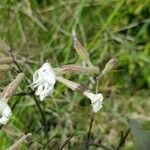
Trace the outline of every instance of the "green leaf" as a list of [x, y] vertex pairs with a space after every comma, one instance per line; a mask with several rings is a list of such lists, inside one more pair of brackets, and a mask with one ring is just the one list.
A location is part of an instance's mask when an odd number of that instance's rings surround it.
[[149, 150], [150, 148], [150, 132], [143, 130], [140, 125], [136, 120], [132, 120], [132, 118], [129, 122], [130, 130], [131, 128], [131, 133], [133, 136], [134, 140], [137, 150]]

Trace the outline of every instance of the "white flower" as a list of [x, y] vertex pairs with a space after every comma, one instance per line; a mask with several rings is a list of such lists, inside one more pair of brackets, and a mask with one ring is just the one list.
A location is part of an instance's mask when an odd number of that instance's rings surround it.
[[0, 100], [0, 115], [1, 113], [0, 124], [1, 124], [5, 125], [10, 119], [12, 115], [12, 113], [11, 109], [8, 104], [4, 101]]
[[56, 81], [56, 77], [55, 73], [52, 68], [50, 64], [48, 63], [44, 63], [42, 67], [37, 70], [33, 75], [33, 83], [31, 85], [32, 88], [37, 88], [37, 89], [35, 93], [38, 97], [39, 96], [41, 101], [46, 97], [50, 95], [52, 95], [54, 87]]
[[83, 87], [79, 84], [71, 81], [62, 77], [58, 76], [57, 75], [56, 80], [64, 84], [68, 87], [74, 91], [80, 92], [81, 93], [90, 99], [92, 104], [93, 110], [95, 113], [101, 109], [102, 108], [103, 96], [101, 93], [97, 94], [94, 94], [90, 91]]
[[86, 96], [90, 99], [92, 104], [93, 110], [95, 113], [97, 112], [102, 108], [103, 96], [101, 93], [95, 94], [93, 94], [93, 93], [89, 91], [85, 91], [84, 94]]

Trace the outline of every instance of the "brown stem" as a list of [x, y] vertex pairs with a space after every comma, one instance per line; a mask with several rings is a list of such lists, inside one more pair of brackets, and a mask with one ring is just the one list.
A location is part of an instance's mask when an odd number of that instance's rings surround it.
[[90, 142], [91, 133], [94, 121], [94, 116], [96, 115], [92, 112], [90, 124], [89, 129], [85, 143], [85, 148], [84, 146], [85, 150], [89, 150]]
[[[95, 114], [92, 112], [90, 124], [89, 129], [86, 140], [85, 145], [85, 150], [88, 150], [90, 145], [90, 138], [92, 127], [93, 127]], [[99, 83], [99, 79], [101, 78], [96, 78], [96, 90], [95, 88], [96, 95], [98, 93]]]
[[91, 146], [100, 147], [105, 150], [112, 150], [112, 149], [102, 144], [93, 143], [89, 145]]
[[74, 135], [75, 133], [74, 131], [71, 135], [63, 144], [59, 149], [60, 150], [62, 150], [64, 148]]
[[125, 134], [124, 136], [122, 132], [121, 137], [118, 145], [116, 149], [116, 150], [120, 150], [124, 145], [125, 144], [125, 140], [126, 140], [130, 132], [130, 129], [128, 129]]

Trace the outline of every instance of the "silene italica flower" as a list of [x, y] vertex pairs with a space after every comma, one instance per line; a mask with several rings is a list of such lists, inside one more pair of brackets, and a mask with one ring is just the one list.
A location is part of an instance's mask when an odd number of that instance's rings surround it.
[[35, 93], [35, 95], [39, 96], [41, 101], [43, 101], [45, 97], [46, 98], [48, 96], [53, 94], [53, 91], [56, 80], [56, 76], [55, 73], [52, 68], [50, 64], [48, 63], [44, 63], [41, 68], [38, 69], [33, 75], [33, 84], [32, 82], [31, 87], [35, 89], [36, 87], [37, 89]]
[[0, 100], [0, 112], [1, 116], [0, 120], [0, 124], [5, 125], [10, 119], [12, 115], [12, 112], [10, 107], [9, 106], [4, 100]]
[[35, 95], [39, 96], [41, 101], [42, 101], [48, 96], [53, 94], [54, 86], [56, 82], [56, 80], [64, 84], [71, 89], [80, 93], [90, 99], [91, 101], [92, 106], [93, 110], [95, 113], [99, 111], [102, 107], [103, 100], [103, 96], [101, 93], [95, 94], [90, 91], [79, 84], [69, 80], [62, 77], [62, 75], [70, 73], [78, 74], [82, 73], [89, 74], [94, 74], [101, 77], [105, 75], [107, 73], [116, 65], [117, 59], [115, 58], [111, 59], [105, 66], [105, 67], [100, 75], [99, 68], [94, 66], [91, 62], [89, 58], [89, 54], [87, 52], [81, 44], [77, 39], [77, 38], [74, 31], [73, 33], [74, 47], [81, 58], [86, 62], [88, 66], [82, 66], [74, 64], [70, 64], [56, 68], [52, 68], [50, 64], [48, 62], [44, 63], [42, 67], [37, 70], [33, 75], [33, 82], [30, 86], [34, 89], [36, 89]]

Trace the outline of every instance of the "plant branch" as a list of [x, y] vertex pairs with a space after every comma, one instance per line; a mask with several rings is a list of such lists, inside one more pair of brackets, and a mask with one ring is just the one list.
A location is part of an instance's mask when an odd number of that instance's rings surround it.
[[47, 143], [43, 146], [43, 149], [47, 148], [49, 143], [55, 138], [56, 138], [57, 134], [54, 135], [54, 136], [49, 139], [48, 139]]
[[95, 115], [92, 111], [91, 118], [89, 129], [85, 143], [85, 148], [84, 146], [85, 150], [88, 150], [90, 145], [90, 141], [92, 126], [93, 128], [94, 118]]
[[123, 136], [123, 132], [121, 135], [121, 137], [118, 145], [116, 149], [116, 150], [120, 150], [124, 145], [127, 138], [130, 132], [130, 130], [129, 128]]
[[66, 138], [68, 139], [62, 144], [62, 146], [58, 149], [61, 150], [68, 144], [66, 143], [70, 143], [69, 142], [72, 138], [74, 136], [75, 132], [73, 132], [70, 137]]
[[100, 147], [105, 150], [112, 150], [112, 149], [102, 144], [92, 143], [91, 142], [90, 146]]

